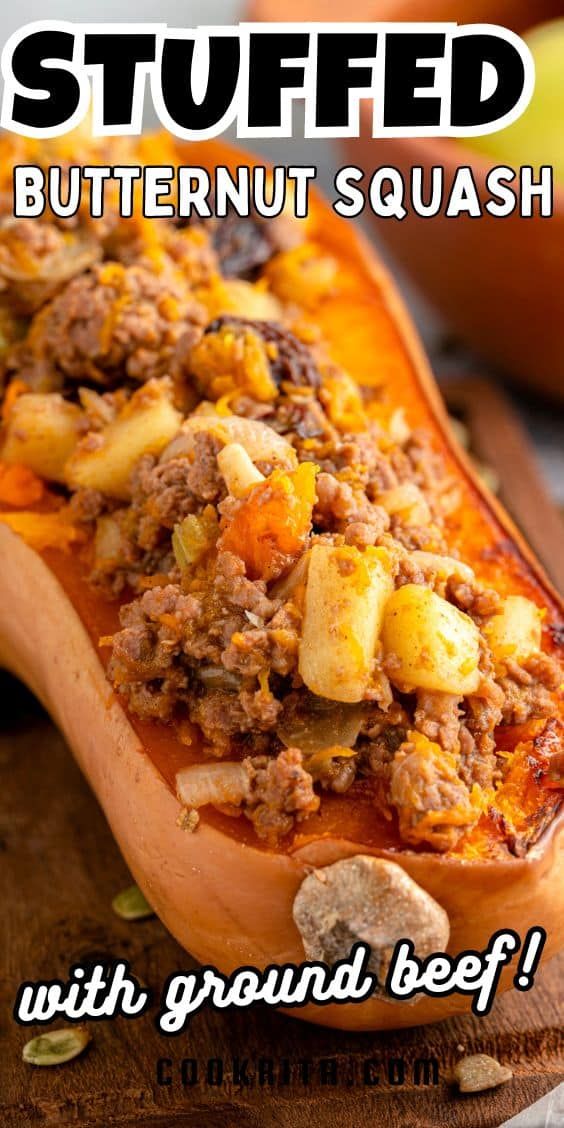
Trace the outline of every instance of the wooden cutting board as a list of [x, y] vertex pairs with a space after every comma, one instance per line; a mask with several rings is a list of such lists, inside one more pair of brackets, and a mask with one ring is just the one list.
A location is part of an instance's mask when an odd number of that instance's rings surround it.
[[494, 467], [500, 484], [499, 497], [544, 565], [555, 586], [560, 592], [564, 592], [564, 524], [562, 516], [547, 493], [528, 435], [516, 411], [499, 386], [481, 377], [447, 379], [440, 384], [450, 411], [467, 426], [471, 440], [472, 453], [487, 466]]
[[[101, 811], [58, 733], [27, 692], [6, 675], [0, 678], [2, 729], [0, 741], [0, 887], [2, 928], [0, 967], [0, 1128], [73, 1125], [82, 1128], [216, 1128], [362, 1128], [381, 1124], [391, 1128], [494, 1128], [564, 1080], [564, 957], [542, 966], [532, 992], [501, 996], [487, 1019], [457, 1018], [438, 1025], [396, 1033], [352, 1034], [317, 1028], [260, 1008], [250, 1012], [200, 1012], [184, 1035], [170, 1039], [158, 1034], [153, 1022], [155, 1010], [134, 1021], [121, 1019], [90, 1024], [94, 1039], [83, 1057], [57, 1068], [36, 1069], [21, 1062], [22, 1046], [38, 1029], [19, 1027], [10, 1016], [17, 987], [23, 979], [67, 978], [69, 964], [88, 956], [127, 957], [135, 974], [158, 994], [169, 973], [195, 966], [156, 919], [130, 924], [118, 919], [111, 910], [112, 897], [131, 881]], [[514, 1070], [513, 1080], [495, 1092], [460, 1097], [448, 1080], [449, 1069], [463, 1052], [489, 1052]], [[182, 1061], [197, 1061], [198, 1082], [183, 1086]], [[417, 1059], [436, 1061], [438, 1083], [425, 1084], [425, 1069]], [[237, 1059], [246, 1063], [247, 1084], [237, 1077]], [[161, 1073], [170, 1084], [158, 1083], [158, 1059], [165, 1059]], [[506, 500], [511, 493], [510, 479], [503, 479]], [[190, 1081], [193, 1064], [184, 1067]]]

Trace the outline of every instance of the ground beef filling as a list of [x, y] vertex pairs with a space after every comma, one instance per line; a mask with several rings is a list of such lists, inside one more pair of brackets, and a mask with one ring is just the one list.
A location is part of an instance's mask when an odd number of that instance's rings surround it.
[[[220, 553], [200, 589], [187, 594], [180, 582], [149, 590], [122, 610], [122, 630], [114, 637], [110, 670], [114, 684], [136, 714], [168, 721], [188, 718], [200, 727], [210, 755], [231, 758], [234, 752], [266, 756], [265, 768], [288, 728], [289, 703], [296, 710], [305, 694], [297, 668], [302, 611], [291, 598], [271, 598], [263, 581], [248, 580], [242, 560], [228, 552]], [[304, 810], [311, 814], [319, 802], [314, 789], [347, 792], [357, 777], [371, 780], [376, 804], [398, 818], [401, 837], [407, 843], [449, 851], [481, 815], [477, 794], [488, 796], [501, 777], [501, 764], [496, 753], [495, 732], [500, 723], [521, 723], [528, 718], [548, 715], [554, 710], [549, 690], [556, 688], [558, 666], [545, 656], [542, 661], [528, 664], [528, 668], [510, 666], [500, 684], [486, 675], [478, 693], [463, 698], [458, 695], [425, 691], [403, 698], [402, 705], [391, 696], [382, 706], [362, 706], [355, 755], [320, 758], [306, 754], [300, 762], [299, 777], [309, 798]], [[263, 837], [285, 832], [293, 825], [290, 792], [281, 800], [289, 776], [271, 767], [272, 779], [259, 806], [242, 804], [241, 808]], [[413, 729], [431, 742], [424, 750], [411, 742]]]
[[72, 279], [37, 315], [26, 337], [13, 351], [7, 362], [10, 372], [36, 390], [60, 389], [65, 380], [88, 382], [114, 388], [126, 379], [141, 383], [158, 376], [178, 374], [205, 321], [205, 311], [193, 297], [178, 275], [150, 270], [147, 266], [106, 262]]
[[119, 691], [126, 696], [131, 709], [139, 715], [155, 717], [157, 706], [159, 719], [168, 720], [185, 712], [201, 728], [210, 747], [228, 749], [233, 736], [274, 730], [282, 705], [266, 685], [259, 685], [260, 676], [288, 679], [296, 672], [300, 615], [292, 603], [268, 598], [263, 582], [247, 580], [242, 561], [229, 553], [220, 553], [208, 577], [204, 591], [185, 594], [180, 584], [169, 584], [149, 590], [121, 610], [122, 629], [113, 639], [110, 675]]
[[[497, 727], [551, 715], [560, 667], [546, 654], [520, 664], [508, 661], [497, 675], [483, 639], [480, 686], [467, 696], [427, 690], [402, 695], [393, 689], [393, 663], [374, 672], [370, 702], [359, 705], [359, 726], [344, 748], [334, 747], [328, 755], [310, 750], [300, 717], [317, 713], [299, 673], [299, 647], [303, 619], [302, 564], [289, 559], [275, 582], [250, 575], [244, 552], [224, 533], [244, 503], [228, 495], [218, 459], [225, 444], [216, 434], [203, 432], [196, 436], [193, 457], [142, 458], [132, 478], [132, 502], [111, 516], [123, 529], [123, 557], [112, 573], [118, 587], [128, 583], [141, 593], [121, 610], [122, 630], [113, 638], [110, 676], [134, 713], [171, 723], [189, 720], [200, 727], [209, 756], [231, 760], [234, 755], [260, 762], [264, 786], [260, 802], [243, 799], [237, 809], [252, 821], [258, 835], [270, 839], [289, 830], [296, 820], [314, 812], [324, 792], [346, 793], [357, 780], [369, 780], [374, 803], [386, 818], [395, 818], [404, 843], [448, 852], [476, 824], [503, 776], [503, 763], [496, 750]], [[453, 505], [453, 490], [425, 436], [413, 431], [403, 439], [381, 443], [378, 427], [365, 434], [338, 434], [316, 394], [318, 366], [311, 356], [306, 366], [291, 334], [276, 334], [270, 325], [224, 317], [209, 325], [206, 335], [260, 331], [262, 342], [276, 343], [275, 363], [284, 368], [275, 399], [266, 404], [236, 394], [231, 403], [244, 418], [266, 423], [291, 444], [301, 462], [319, 443], [324, 457], [319, 459], [309, 541], [353, 547], [363, 552], [375, 546], [391, 546], [395, 555], [395, 587], [416, 583], [431, 588], [482, 627], [503, 605], [497, 593], [477, 583], [468, 567], [440, 553], [445, 551], [444, 522]], [[171, 532], [187, 517], [200, 515], [211, 506], [218, 519], [218, 548], [186, 577], [170, 560]], [[148, 559], [164, 579], [143, 593]], [[309, 391], [299, 402], [288, 397], [287, 385]], [[301, 750], [289, 771], [284, 744]], [[335, 715], [336, 745], [343, 718]], [[273, 465], [258, 460], [267, 474]]]
[[[104, 452], [104, 438], [139, 384], [156, 381], [173, 408], [173, 430], [135, 454], [121, 491], [90, 481], [68, 482], [70, 516], [91, 534], [91, 581], [122, 601], [120, 628], [110, 640], [109, 677], [133, 714], [177, 726], [180, 738], [188, 722], [199, 726], [209, 761], [225, 761], [246, 786], [227, 806], [229, 814], [244, 814], [269, 844], [317, 811], [327, 792], [369, 795], [381, 819], [394, 820], [404, 844], [448, 852], [492, 806], [506, 766], [495, 739], [501, 729], [552, 716], [562, 676], [557, 660], [544, 652], [496, 664], [487, 644], [487, 627], [504, 606], [501, 597], [479, 581], [449, 546], [449, 519], [459, 504], [458, 490], [427, 434], [398, 419], [386, 421], [386, 402], [369, 404], [347, 375], [333, 363], [296, 301], [295, 286], [325, 271], [328, 264], [306, 246], [292, 259], [296, 226], [230, 216], [189, 225], [112, 221], [96, 241], [84, 215], [71, 226], [52, 221], [0, 221], [0, 314], [24, 319], [8, 327], [1, 374], [38, 393], [55, 394], [81, 413], [80, 431], [92, 451]], [[351, 574], [347, 554], [387, 550], [395, 593], [410, 584], [428, 589], [469, 618], [480, 633], [479, 678], [468, 693], [396, 688], [397, 655], [376, 649], [365, 698], [350, 705], [314, 694], [303, 684], [300, 656], [310, 555], [318, 545], [343, 550], [342, 575]], [[238, 420], [252, 429], [239, 443]]]

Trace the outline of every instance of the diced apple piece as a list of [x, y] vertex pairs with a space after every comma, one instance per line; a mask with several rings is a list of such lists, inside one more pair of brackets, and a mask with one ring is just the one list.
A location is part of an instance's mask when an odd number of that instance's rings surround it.
[[168, 382], [154, 380], [147, 383], [134, 394], [115, 419], [100, 431], [90, 433], [80, 443], [66, 465], [65, 477], [71, 488], [93, 488], [111, 497], [127, 500], [130, 495], [130, 478], [135, 465], [144, 454], [159, 454], [178, 432], [182, 418], [171, 402]]
[[61, 482], [65, 481], [64, 468], [77, 443], [83, 413], [79, 407], [66, 401], [57, 393], [24, 393], [15, 399], [9, 414], [4, 442], [0, 454], [3, 461], [25, 465], [42, 478]]
[[95, 558], [97, 570], [111, 570], [123, 553], [123, 538], [119, 518], [112, 514], [104, 514], [97, 519], [94, 541]]
[[419, 688], [462, 695], [477, 691], [480, 680], [479, 670], [480, 636], [478, 628], [471, 618], [429, 589], [419, 585], [407, 584], [394, 592], [387, 604], [383, 620], [382, 639], [387, 660], [387, 671], [394, 685], [403, 692]]
[[[535, 87], [529, 104], [513, 123], [488, 134], [464, 139], [464, 145], [468, 144], [485, 154], [497, 165], [504, 164], [514, 168], [524, 165], [538, 167], [548, 165], [552, 166], [554, 181], [558, 184], [564, 182], [564, 85], [562, 81], [564, 50], [564, 19], [560, 18], [538, 23], [538, 11], [534, 6], [529, 9], [537, 15], [537, 20], [531, 18], [529, 22], [535, 26], [523, 37], [533, 56], [535, 71]], [[552, 14], [556, 15], [558, 6], [554, 5]]]
[[330, 546], [317, 544], [311, 550], [305, 601], [303, 629], [299, 653], [299, 671], [305, 683], [313, 693], [336, 701], [357, 702], [363, 699], [368, 688], [385, 606], [393, 590], [390, 558], [385, 549], [369, 547], [363, 553], [353, 546]]
[[238, 278], [226, 279], [215, 277], [211, 283], [199, 290], [198, 297], [206, 306], [210, 321], [221, 316], [230, 315], [252, 320], [266, 320], [281, 321], [283, 316], [282, 308], [277, 299], [265, 287], [264, 282], [252, 283]]
[[399, 485], [384, 491], [378, 497], [378, 503], [383, 506], [390, 515], [398, 514], [405, 523], [415, 525], [428, 523], [431, 519], [431, 515], [428, 503], [422, 491], [414, 482], [404, 482]]
[[272, 427], [262, 422], [235, 415], [222, 415], [217, 412], [214, 405], [207, 405], [211, 410], [203, 411], [201, 404], [199, 410], [184, 421], [180, 432], [163, 452], [160, 460], [164, 462], [173, 458], [184, 457], [193, 458], [195, 451], [195, 440], [199, 434], [208, 433], [224, 445], [239, 444], [244, 448], [252, 462], [269, 462], [274, 468], [295, 469], [298, 464], [297, 454], [286, 438], [274, 431]]
[[525, 597], [517, 595], [507, 597], [504, 601], [501, 610], [490, 619], [483, 629], [495, 660], [501, 662], [510, 659], [520, 661], [541, 650], [541, 631], [542, 613], [533, 602]]

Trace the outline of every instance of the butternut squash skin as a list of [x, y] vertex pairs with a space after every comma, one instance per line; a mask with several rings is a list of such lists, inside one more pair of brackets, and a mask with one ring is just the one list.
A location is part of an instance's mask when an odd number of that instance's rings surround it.
[[[241, 829], [240, 822], [202, 812], [200, 827], [192, 835], [176, 826], [180, 807], [173, 787], [174, 772], [186, 759], [186, 750], [168, 733], [130, 719], [106, 679], [95, 640], [107, 630], [113, 614], [84, 581], [78, 556], [51, 551], [40, 555], [0, 524], [0, 558], [3, 583], [0, 598], [0, 663], [25, 681], [44, 704], [62, 730], [102, 806], [134, 878], [171, 932], [194, 956], [227, 972], [240, 965], [303, 960], [303, 947], [291, 913], [297, 889], [311, 868], [353, 855], [371, 853], [398, 863], [447, 910], [451, 925], [450, 952], [483, 947], [496, 929], [512, 928], [522, 935], [533, 925], [543, 925], [549, 933], [545, 958], [563, 942], [564, 813], [556, 814], [525, 858], [501, 857], [474, 860], [394, 849], [387, 840], [363, 835], [361, 822], [342, 796], [316, 824], [314, 815], [287, 847], [271, 851]], [[497, 587], [527, 595], [546, 608], [548, 620], [562, 627], [564, 620], [561, 602], [505, 513], [477, 481], [463, 453], [453, 447], [443, 406], [420, 346], [392, 284], [369, 248], [316, 197], [313, 202], [311, 237], [339, 260], [339, 291], [312, 312], [337, 359], [358, 382], [377, 389], [387, 407], [407, 406], [410, 423], [430, 429], [461, 485], [463, 501], [451, 539], [478, 574]], [[336, 1028], [364, 1030], [400, 1027], [435, 1021], [468, 1008], [469, 1000], [457, 995], [445, 1000], [422, 999], [409, 1006], [375, 998], [359, 1005], [307, 1007], [291, 1013]], [[216, 142], [175, 149], [177, 160], [208, 165], [241, 163], [241, 153]], [[511, 968], [501, 981], [504, 988], [511, 985]]]

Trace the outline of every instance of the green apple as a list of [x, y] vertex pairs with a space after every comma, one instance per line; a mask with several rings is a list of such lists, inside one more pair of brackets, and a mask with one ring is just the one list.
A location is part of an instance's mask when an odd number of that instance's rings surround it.
[[526, 164], [536, 166], [553, 165], [555, 179], [564, 182], [564, 19], [556, 19], [535, 27], [524, 38], [532, 53], [535, 62], [536, 78], [534, 93], [528, 107], [516, 122], [502, 130], [484, 136], [467, 139], [466, 144], [495, 158], [498, 163], [514, 167]]

